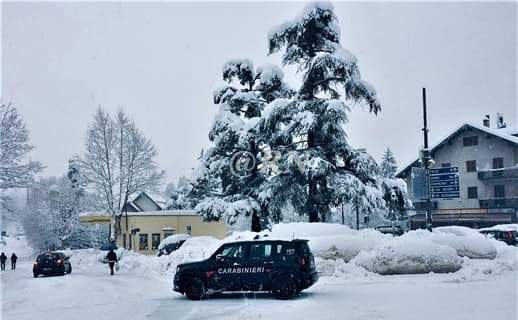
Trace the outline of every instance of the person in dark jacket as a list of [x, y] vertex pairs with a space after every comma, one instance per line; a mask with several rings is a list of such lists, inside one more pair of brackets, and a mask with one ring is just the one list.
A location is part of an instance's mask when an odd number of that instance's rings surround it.
[[13, 254], [12, 252], [11, 259], [11, 270], [15, 270], [16, 267], [17, 257], [14, 252]]
[[4, 253], [3, 251], [0, 255], [0, 268], [2, 271], [5, 270], [5, 265], [7, 258], [7, 257]]
[[117, 256], [113, 249], [110, 249], [110, 250], [107, 255], [106, 258], [108, 261], [108, 262], [110, 269], [110, 274], [113, 275], [114, 275], [114, 268], [115, 264], [117, 261]]

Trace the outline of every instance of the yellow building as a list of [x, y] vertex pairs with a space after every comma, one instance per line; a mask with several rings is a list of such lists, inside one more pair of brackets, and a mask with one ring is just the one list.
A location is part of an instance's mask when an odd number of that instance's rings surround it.
[[156, 254], [159, 243], [169, 235], [186, 233], [195, 236], [212, 236], [222, 240], [226, 235], [227, 230], [225, 222], [204, 222], [199, 214], [192, 210], [160, 210], [156, 211], [124, 212], [122, 216], [121, 223], [121, 234], [117, 240], [117, 245], [122, 248], [131, 249], [144, 254]]

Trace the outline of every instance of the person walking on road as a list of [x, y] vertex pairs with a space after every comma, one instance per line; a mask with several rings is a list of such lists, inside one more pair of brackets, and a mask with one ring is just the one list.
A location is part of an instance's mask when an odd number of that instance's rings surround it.
[[15, 253], [12, 253], [11, 258], [11, 270], [15, 270], [16, 268], [17, 257]]
[[116, 262], [117, 264], [117, 256], [113, 249], [114, 248], [111, 248], [106, 257], [107, 258], [110, 269], [110, 275], [114, 275], [114, 268]]
[[2, 271], [5, 270], [5, 265], [7, 258], [7, 257], [4, 253], [3, 251], [0, 255], [0, 268]]

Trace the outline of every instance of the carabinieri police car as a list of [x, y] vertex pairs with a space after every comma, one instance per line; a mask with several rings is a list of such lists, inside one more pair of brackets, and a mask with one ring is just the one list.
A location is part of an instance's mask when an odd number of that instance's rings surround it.
[[199, 300], [211, 293], [227, 291], [270, 291], [277, 299], [288, 299], [314, 284], [318, 279], [314, 259], [306, 240], [294, 239], [296, 240], [264, 240], [242, 241], [226, 243], [213, 253], [211, 257], [203, 261], [187, 263], [178, 265], [174, 279], [174, 290], [186, 295], [190, 300]]

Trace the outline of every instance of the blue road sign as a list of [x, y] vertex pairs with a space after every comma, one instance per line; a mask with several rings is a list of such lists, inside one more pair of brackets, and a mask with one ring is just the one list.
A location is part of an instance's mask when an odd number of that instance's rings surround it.
[[415, 199], [426, 199], [428, 195], [428, 190], [426, 180], [426, 171], [422, 168], [417, 167], [413, 167], [411, 168], [412, 186], [412, 191]]
[[439, 174], [456, 173], [458, 173], [458, 167], [444, 167], [446, 168], [429, 169], [429, 173], [432, 175]]
[[459, 177], [457, 173], [449, 173], [447, 174], [430, 174], [430, 182], [444, 180], [458, 180]]
[[448, 199], [459, 198], [460, 196], [459, 178], [458, 167], [449, 167], [445, 168], [429, 169], [429, 177], [430, 195], [432, 199]]
[[459, 186], [457, 185], [455, 186], [437, 187], [431, 187], [430, 189], [432, 193], [441, 193], [448, 192], [446, 193], [454, 192], [458, 192], [459, 190]]

